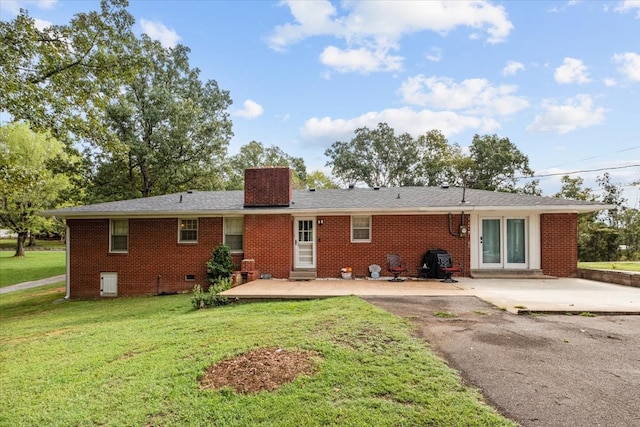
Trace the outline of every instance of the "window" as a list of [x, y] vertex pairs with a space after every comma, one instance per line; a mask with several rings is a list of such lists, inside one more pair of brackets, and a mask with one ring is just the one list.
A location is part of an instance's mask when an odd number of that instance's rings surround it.
[[196, 243], [198, 239], [198, 219], [179, 219], [179, 242], [184, 243]]
[[110, 222], [110, 252], [128, 252], [128, 219], [112, 219]]
[[243, 252], [243, 242], [244, 222], [243, 218], [224, 218], [224, 243], [229, 246], [231, 252]]
[[351, 242], [371, 242], [371, 216], [352, 216], [351, 221]]

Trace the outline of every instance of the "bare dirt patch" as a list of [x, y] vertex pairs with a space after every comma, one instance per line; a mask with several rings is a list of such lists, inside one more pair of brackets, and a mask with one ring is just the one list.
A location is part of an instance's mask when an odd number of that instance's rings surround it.
[[320, 356], [315, 352], [300, 350], [288, 350], [276, 347], [260, 349], [243, 354], [233, 359], [222, 361], [210, 367], [200, 379], [200, 388], [218, 390], [228, 387], [239, 393], [248, 394], [264, 391], [272, 391], [302, 375], [311, 375], [315, 373], [314, 360]]

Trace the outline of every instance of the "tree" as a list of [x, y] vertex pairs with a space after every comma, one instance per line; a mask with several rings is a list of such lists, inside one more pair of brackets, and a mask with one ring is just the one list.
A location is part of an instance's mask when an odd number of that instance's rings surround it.
[[188, 57], [189, 49], [181, 45], [171, 48], [164, 48], [144, 34], [134, 47], [138, 73], [121, 87], [120, 95], [111, 99], [106, 109], [107, 124], [119, 140], [120, 148], [110, 150], [103, 147], [94, 157], [96, 176], [92, 190], [96, 199], [144, 197], [194, 188], [194, 184], [211, 183], [211, 176], [222, 175], [221, 167], [232, 132], [227, 110], [231, 103], [228, 92], [220, 89], [216, 81], [212, 80], [202, 83], [199, 78], [199, 69], [190, 67]]
[[324, 189], [335, 189], [340, 188], [338, 184], [332, 181], [333, 180], [321, 171], [315, 171], [307, 175], [307, 188]]
[[376, 129], [372, 130], [366, 127], [356, 129], [354, 138], [348, 142], [336, 141], [325, 151], [325, 155], [330, 158], [326, 165], [332, 167], [332, 174], [344, 183], [349, 184], [363, 183], [370, 187], [384, 187], [417, 185], [416, 178], [416, 172], [418, 163], [416, 141], [407, 133], [396, 136], [394, 130], [385, 123], [379, 123]]
[[622, 195], [622, 189], [620, 185], [612, 183], [610, 175], [605, 172], [603, 176], [599, 176], [595, 179], [603, 192], [601, 199], [602, 202], [608, 204], [615, 205], [616, 207], [608, 210], [601, 215], [600, 219], [609, 226], [617, 229], [619, 225], [619, 216], [623, 206], [627, 200]]
[[67, 154], [63, 143], [59, 142], [48, 134], [35, 133], [25, 124], [13, 124], [0, 127], [0, 224], [18, 234], [18, 238], [15, 256], [25, 256], [25, 241], [29, 233], [39, 232], [43, 228], [42, 218], [36, 214], [43, 210], [61, 207], [58, 196], [71, 188], [71, 181], [68, 175], [56, 170], [56, 164], [63, 163], [69, 164], [78, 163], [80, 159]]
[[[578, 224], [577, 228], [578, 236], [578, 261], [588, 261], [597, 260], [601, 253], [607, 249], [597, 248], [593, 245], [606, 241], [602, 236], [604, 233], [596, 222], [597, 218], [597, 213], [591, 212], [589, 213], [582, 213], [578, 215]], [[590, 188], [583, 188], [584, 181], [581, 177], [572, 178], [568, 175], [561, 177], [562, 186], [560, 191], [553, 196], [557, 198], [568, 199], [583, 201], [595, 201], [596, 197]], [[595, 234], [601, 235], [596, 239]]]
[[457, 144], [451, 145], [439, 130], [432, 130], [418, 137], [416, 147], [418, 164], [416, 170], [417, 176], [421, 178], [421, 185], [432, 186], [438, 186], [446, 183], [451, 184], [462, 184], [458, 178], [460, 175], [460, 164], [464, 159], [460, 148]]
[[538, 181], [534, 180], [521, 187], [517, 186], [518, 178], [523, 177], [533, 177], [534, 173], [530, 168], [528, 157], [521, 152], [508, 138], [501, 138], [494, 134], [482, 136], [475, 134], [470, 149], [470, 169], [466, 171], [468, 180], [473, 188], [497, 191], [540, 195], [541, 191], [537, 187]]
[[291, 156], [278, 147], [274, 146], [264, 148], [262, 143], [256, 141], [252, 141], [241, 147], [238, 154], [231, 156], [228, 162], [227, 181], [225, 186], [227, 190], [238, 190], [243, 188], [244, 180], [244, 169], [255, 167], [276, 166], [284, 166], [289, 167], [294, 170], [294, 186], [297, 188], [305, 188], [307, 180], [307, 173], [304, 158]]
[[115, 142], [101, 120], [107, 101], [111, 95], [118, 93], [121, 81], [135, 74], [132, 70], [127, 47], [134, 36], [131, 29], [135, 19], [126, 11], [127, 0], [102, 0], [100, 11], [76, 14], [68, 25], [54, 25], [40, 30], [26, 10], [21, 10], [18, 16], [11, 22], [0, 21], [0, 111], [8, 112], [15, 120], [29, 122], [32, 129], [39, 132], [49, 131], [58, 139], [68, 143], [74, 138], [90, 137], [106, 146]]

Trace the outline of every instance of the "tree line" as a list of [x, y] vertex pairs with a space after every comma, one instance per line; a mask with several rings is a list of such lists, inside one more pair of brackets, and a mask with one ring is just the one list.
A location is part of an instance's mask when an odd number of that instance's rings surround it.
[[[45, 231], [62, 233], [62, 225], [35, 215], [40, 211], [67, 206], [152, 196], [188, 190], [242, 190], [244, 168], [270, 165], [292, 167], [295, 188], [333, 188], [348, 184], [372, 186], [431, 186], [445, 183], [473, 188], [541, 195], [528, 159], [508, 138], [491, 135], [475, 135], [467, 152], [434, 128], [415, 138], [407, 133], [397, 134], [387, 123], [356, 129], [351, 141], [336, 141], [325, 152], [331, 177], [319, 171], [308, 171], [303, 158], [292, 156], [275, 146], [267, 147], [257, 141], [249, 141], [235, 156], [227, 153], [233, 132], [228, 110], [232, 103], [231, 95], [213, 80], [202, 81], [199, 70], [189, 64], [189, 48], [181, 44], [169, 49], [145, 35], [136, 36], [132, 29], [134, 23], [126, 0], [101, 0], [100, 10], [76, 14], [68, 24], [39, 28], [24, 9], [12, 21], [0, 21], [0, 111], [11, 116], [12, 123], [0, 126], [0, 227], [11, 229], [19, 235], [16, 255], [23, 255], [27, 235]], [[624, 209], [620, 188], [605, 174], [599, 183], [606, 195], [602, 200], [620, 207], [611, 213], [580, 216], [580, 259], [638, 258], [638, 224], [636, 210]], [[563, 190], [555, 196], [592, 200], [598, 199], [578, 178], [565, 177]]]

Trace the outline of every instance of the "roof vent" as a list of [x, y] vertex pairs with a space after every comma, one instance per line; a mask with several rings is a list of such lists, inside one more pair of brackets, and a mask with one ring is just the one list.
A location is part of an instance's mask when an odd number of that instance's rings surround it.
[[449, 187], [449, 184], [445, 182], [445, 184], [444, 182], [441, 186], [441, 188], [446, 189], [450, 188]]
[[378, 190], [381, 188], [379, 186], [375, 186], [374, 185], [373, 190]]
[[310, 193], [311, 192], [315, 192], [317, 190], [314, 188], [309, 188]]
[[187, 194], [192, 194], [193, 192], [193, 190], [187, 190]]
[[356, 185], [352, 183], [348, 185], [349, 190], [350, 189], [353, 189], [355, 186]]

